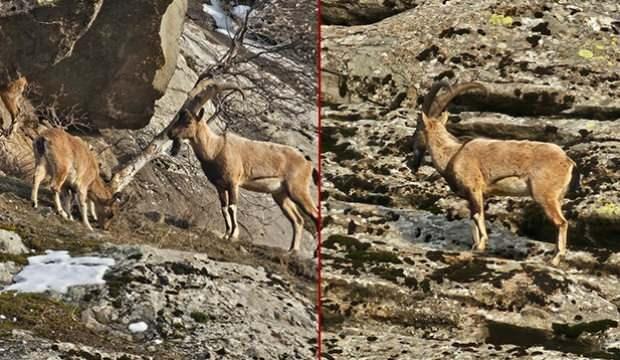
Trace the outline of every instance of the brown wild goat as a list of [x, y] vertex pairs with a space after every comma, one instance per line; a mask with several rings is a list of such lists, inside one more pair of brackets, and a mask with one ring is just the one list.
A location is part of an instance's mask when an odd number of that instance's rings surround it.
[[241, 90], [235, 86], [223, 84], [207, 78], [189, 93], [189, 100], [181, 111], [178, 117], [171, 125], [167, 133], [169, 138], [174, 140], [172, 155], [178, 153], [181, 139], [188, 139], [208, 179], [217, 189], [226, 226], [226, 235], [228, 239], [237, 240], [239, 233], [237, 218], [237, 206], [240, 187], [255, 192], [270, 193], [292, 225], [294, 232], [290, 250], [298, 252], [300, 248], [304, 221], [299, 209], [318, 222], [318, 209], [310, 194], [309, 187], [312, 179], [318, 183], [318, 175], [309, 160], [297, 150], [291, 147], [274, 143], [250, 140], [230, 133], [222, 135], [215, 134], [203, 118], [204, 112], [203, 105], [221, 90]]
[[95, 210], [93, 215], [103, 230], [107, 229], [111, 220], [118, 212], [120, 206], [117, 198], [100, 176], [98, 162], [87, 143], [59, 128], [52, 128], [43, 131], [33, 142], [33, 148], [35, 156], [35, 169], [33, 178], [32, 201], [35, 209], [38, 205], [38, 190], [40, 184], [48, 174], [51, 178], [51, 189], [54, 194], [54, 199], [57, 210], [61, 216], [67, 219], [71, 216], [63, 208], [60, 198], [60, 193], [67, 187], [75, 191], [78, 201], [83, 222], [89, 229], [93, 230], [88, 220], [89, 200], [94, 204]]
[[[443, 81], [434, 84], [425, 99], [421, 116], [418, 120], [414, 137], [414, 170], [418, 169], [427, 147], [430, 153], [434, 166], [458, 195], [468, 200], [473, 221], [472, 231], [475, 250], [484, 251], [488, 238], [484, 218], [484, 207], [483, 200], [485, 195], [522, 196], [531, 196], [544, 210], [547, 216], [558, 229], [557, 253], [552, 260], [552, 265], [557, 265], [566, 252], [568, 223], [561, 211], [561, 202], [569, 188], [576, 188], [579, 184], [579, 174], [574, 163], [560, 147], [554, 144], [531, 141], [497, 140], [478, 138], [462, 143], [448, 132], [445, 125], [449, 116], [444, 110], [452, 99], [463, 92], [473, 89], [486, 90], [481, 83], [464, 83], [451, 88], [447, 82]], [[435, 99], [436, 94], [443, 86], [449, 89], [447, 93]]]
[[4, 104], [6, 108], [10, 114], [13, 121], [16, 119], [19, 114], [21, 105], [22, 97], [28, 83], [25, 77], [20, 77], [10, 83], [4, 88], [0, 90], [0, 99]]

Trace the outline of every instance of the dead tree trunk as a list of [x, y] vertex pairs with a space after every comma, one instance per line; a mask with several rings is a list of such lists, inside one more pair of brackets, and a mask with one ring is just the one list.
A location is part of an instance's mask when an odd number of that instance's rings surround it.
[[[153, 138], [153, 139], [145, 149], [137, 156], [133, 159], [114, 175], [111, 181], [111, 187], [114, 193], [117, 193], [123, 190], [133, 179], [138, 172], [148, 163], [161, 155], [167, 150], [169, 149], [172, 140], [168, 139], [166, 133], [170, 125]], [[174, 118], [173, 120], [170, 124], [174, 123]], [[175, 146], [181, 146], [179, 144]]]

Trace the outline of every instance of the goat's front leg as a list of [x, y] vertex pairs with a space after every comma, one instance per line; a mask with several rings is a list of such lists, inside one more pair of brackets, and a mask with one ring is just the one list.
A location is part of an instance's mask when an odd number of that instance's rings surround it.
[[83, 224], [91, 231], [93, 231], [93, 229], [88, 220], [89, 205], [87, 197], [87, 190], [84, 190], [80, 189], [78, 194], [79, 198], [78, 202], [82, 219]]
[[94, 201], [89, 201], [89, 208], [91, 216], [95, 222], [96, 221], [98, 220], [96, 211], [96, 207]]
[[57, 165], [55, 177], [52, 179], [51, 188], [54, 193], [54, 199], [57, 210], [63, 218], [68, 219], [68, 215], [67, 214], [62, 207], [60, 198], [60, 194], [63, 188], [63, 186], [67, 178], [69, 172], [67, 168]]
[[223, 189], [218, 188], [217, 190], [221, 205], [221, 212], [223, 216], [225, 223], [226, 230], [224, 235], [227, 240], [229, 236], [231, 228], [231, 221], [229, 213], [229, 200], [228, 191]]
[[237, 217], [237, 208], [239, 189], [238, 185], [232, 185], [229, 189], [228, 193], [229, 195], [229, 207], [228, 207], [231, 219], [232, 229], [228, 240], [237, 241], [239, 236], [239, 229]]
[[476, 250], [478, 247], [480, 243], [480, 232], [478, 228], [477, 222], [472, 217], [471, 226], [473, 243], [472, 248], [472, 250]]
[[60, 191], [54, 190], [54, 200], [56, 208], [59, 214], [65, 219], [69, 219], [69, 217], [67, 213], [63, 209], [60, 197]]
[[478, 190], [472, 190], [469, 197], [471, 217], [473, 222], [472, 230], [474, 243], [473, 248], [474, 250], [485, 251], [488, 238], [484, 217], [484, 206], [482, 192]]
[[[63, 193], [63, 208], [67, 214], [69, 219], [69, 220], [73, 220], [72, 211], [73, 205], [74, 195], [72, 190], [68, 188], [67, 187]], [[77, 199], [77, 194], [76, 197]]]
[[484, 213], [483, 211], [474, 215], [474, 219], [480, 232], [480, 238], [477, 249], [479, 251], [485, 251], [486, 249], [487, 242], [488, 238], [485, 221], [484, 217]]

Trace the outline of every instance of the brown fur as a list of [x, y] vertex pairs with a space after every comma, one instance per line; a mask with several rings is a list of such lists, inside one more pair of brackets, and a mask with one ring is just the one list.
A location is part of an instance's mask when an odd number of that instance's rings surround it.
[[35, 208], [38, 204], [38, 192], [39, 184], [49, 175], [51, 179], [51, 189], [54, 193], [55, 204], [59, 213], [67, 219], [71, 215], [66, 213], [60, 202], [60, 192], [66, 187], [75, 191], [77, 195], [83, 222], [88, 228], [92, 230], [88, 220], [89, 200], [94, 204], [96, 215], [100, 225], [103, 229], [107, 228], [112, 218], [118, 211], [118, 205], [111, 191], [100, 176], [98, 162], [95, 155], [89, 148], [89, 144], [74, 136], [70, 135], [62, 129], [54, 128], [45, 130], [33, 142], [33, 148], [35, 156], [35, 171], [33, 179], [32, 201]]
[[313, 175], [313, 165], [297, 150], [288, 146], [266, 142], [250, 140], [233, 134], [217, 135], [209, 127], [205, 120], [201, 120], [204, 114], [204, 110], [197, 116], [188, 110], [183, 110], [177, 121], [169, 130], [168, 135], [173, 140], [188, 139], [208, 178], [214, 185], [219, 193], [222, 211], [226, 224], [226, 233], [229, 238], [236, 239], [239, 233], [236, 215], [239, 187], [252, 191], [271, 194], [293, 226], [294, 232], [291, 248], [292, 251], [299, 251], [304, 221], [299, 209], [318, 222], [318, 210], [309, 192], [309, 188]]
[[[445, 125], [449, 116], [444, 112], [437, 116], [429, 116], [423, 112], [415, 137], [417, 140], [415, 146], [416, 156], [422, 156], [427, 146], [435, 167], [458, 195], [468, 200], [474, 225], [472, 229], [475, 248], [481, 251], [485, 250], [488, 237], [484, 220], [484, 195], [530, 196], [542, 206], [547, 216], [558, 229], [558, 251], [552, 262], [557, 265], [566, 252], [566, 241], [568, 224], [561, 211], [561, 202], [569, 188], [575, 164], [560, 147], [554, 144], [531, 141], [497, 140], [478, 138], [465, 143], [459, 141], [447, 131]], [[438, 111], [442, 111], [448, 103], [443, 103]], [[461, 86], [463, 90], [474, 86]]]
[[9, 83], [4, 89], [0, 89], [0, 98], [9, 112], [11, 116], [13, 121], [17, 118], [21, 109], [21, 104], [24, 92], [28, 83], [25, 77], [21, 77]]

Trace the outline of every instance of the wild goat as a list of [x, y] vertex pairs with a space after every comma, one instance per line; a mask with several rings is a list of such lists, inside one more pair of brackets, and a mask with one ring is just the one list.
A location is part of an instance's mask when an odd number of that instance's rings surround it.
[[111, 220], [118, 213], [120, 205], [118, 197], [113, 193], [100, 176], [98, 162], [87, 143], [59, 128], [52, 128], [43, 131], [33, 142], [33, 149], [35, 156], [35, 167], [33, 179], [32, 198], [33, 205], [36, 209], [38, 205], [38, 192], [40, 184], [48, 174], [51, 178], [51, 189], [54, 194], [54, 199], [57, 210], [63, 218], [69, 219], [70, 215], [64, 210], [61, 203], [60, 194], [64, 189], [66, 185], [76, 193], [83, 223], [92, 231], [88, 218], [89, 206], [89, 200], [94, 203], [95, 211], [94, 217], [99, 223], [100, 227], [104, 230], [108, 228]]
[[[574, 189], [579, 185], [579, 175], [575, 164], [560, 147], [554, 144], [532, 141], [496, 140], [477, 138], [461, 144], [445, 127], [449, 115], [444, 110], [452, 99], [463, 92], [473, 89], [486, 90], [481, 83], [465, 83], [451, 88], [447, 82], [443, 81], [434, 84], [425, 98], [421, 116], [418, 120], [414, 137], [414, 170], [417, 170], [428, 147], [434, 166], [458, 195], [468, 200], [473, 222], [472, 231], [475, 250], [484, 251], [488, 237], [484, 219], [483, 195], [524, 196], [531, 196], [544, 210], [547, 216], [558, 229], [557, 253], [552, 260], [552, 265], [557, 265], [566, 252], [568, 223], [561, 211], [561, 202], [569, 188]], [[435, 99], [436, 94], [443, 86], [449, 89], [447, 93]]]
[[171, 125], [167, 133], [169, 138], [174, 140], [172, 155], [178, 153], [181, 139], [188, 139], [208, 179], [217, 189], [226, 226], [226, 237], [231, 240], [236, 240], [239, 235], [237, 216], [237, 206], [240, 187], [255, 192], [270, 193], [292, 225], [294, 232], [290, 250], [298, 252], [300, 248], [304, 221], [299, 209], [318, 222], [318, 209], [310, 194], [309, 187], [312, 180], [318, 183], [318, 173], [313, 168], [312, 163], [297, 150], [291, 147], [273, 143], [251, 140], [229, 133], [222, 135], [215, 134], [203, 118], [204, 114], [202, 107], [208, 100], [222, 90], [236, 90], [244, 93], [235, 86], [222, 84], [210, 79], [202, 81], [189, 95], [189, 100], [181, 110], [179, 116]]
[[22, 97], [26, 87], [28, 83], [25, 77], [19, 77], [0, 90], [0, 98], [9, 112], [13, 121], [16, 119], [19, 114], [20, 110]]

